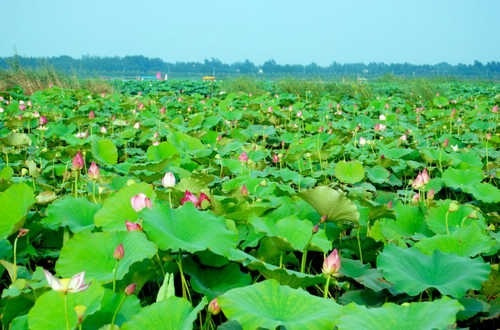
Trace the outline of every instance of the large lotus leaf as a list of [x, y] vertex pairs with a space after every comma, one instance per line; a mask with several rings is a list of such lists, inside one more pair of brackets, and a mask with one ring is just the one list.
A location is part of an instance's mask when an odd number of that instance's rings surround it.
[[191, 305], [187, 300], [180, 298], [174, 296], [148, 306], [144, 308], [138, 313], [133, 316], [128, 322], [124, 323], [120, 329], [125, 330], [147, 329], [156, 330], [154, 329], [169, 330], [185, 330], [193, 328], [193, 323], [196, 319], [198, 312], [203, 309], [207, 302], [205, 298], [194, 308]]
[[116, 164], [118, 159], [118, 152], [116, 147], [114, 143], [111, 139], [103, 138], [94, 138], [92, 141], [92, 145], [91, 147], [92, 153], [96, 160], [107, 164], [112, 165]]
[[389, 329], [402, 329], [409, 330], [432, 329], [445, 329], [453, 327], [456, 320], [456, 313], [463, 308], [459, 302], [446, 297], [444, 298], [430, 302], [407, 303], [402, 305], [397, 305], [393, 303], [389, 303], [377, 308], [367, 308], [363, 306], [352, 304], [344, 308], [343, 313], [338, 322], [338, 329], [369, 329], [373, 330], [378, 329], [382, 330]]
[[99, 329], [110, 322], [117, 307], [123, 298], [123, 302], [116, 316], [115, 323], [118, 326], [131, 319], [132, 316], [140, 312], [142, 308], [141, 307], [140, 301], [136, 295], [130, 295], [125, 297], [123, 293], [118, 294], [113, 292], [111, 289], [105, 289], [99, 310], [95, 313], [86, 317], [85, 317], [83, 325], [84, 329]]
[[285, 245], [290, 245], [291, 249], [295, 250], [302, 251], [306, 248], [311, 238], [313, 225], [310, 221], [300, 220], [294, 215], [274, 221], [274, 219], [262, 218], [254, 217], [251, 222], [257, 232], [261, 232], [266, 233], [268, 237], [276, 237], [284, 241]]
[[234, 263], [228, 264], [227, 266], [220, 268], [201, 268], [193, 262], [184, 264], [183, 267], [185, 271], [190, 277], [190, 279], [193, 290], [206, 296], [210, 300], [220, 295], [229, 290], [234, 288], [246, 286], [252, 283], [252, 279], [250, 274], [241, 272], [240, 266]]
[[367, 265], [362, 264], [361, 261], [342, 258], [342, 262], [340, 270], [340, 273], [345, 276], [352, 278], [358, 282], [366, 287], [378, 292], [379, 291], [390, 288], [390, 285], [383, 278], [382, 272], [376, 269], [371, 268]]
[[42, 219], [41, 223], [54, 230], [61, 226], [68, 226], [72, 232], [79, 232], [85, 230], [94, 228], [94, 216], [100, 207], [100, 206], [91, 202], [84, 198], [77, 198], [70, 196], [66, 196], [49, 205], [47, 209], [47, 218]]
[[482, 284], [488, 277], [490, 270], [490, 265], [478, 258], [472, 259], [451, 254], [446, 254], [437, 250], [431, 255], [424, 254], [416, 248], [400, 248], [389, 244], [377, 258], [377, 267], [383, 271], [385, 278], [393, 284], [395, 291], [413, 296], [418, 294], [428, 288], [435, 288], [443, 294], [455, 297], [462, 297], [469, 289], [480, 289]]
[[383, 183], [385, 182], [389, 179], [390, 173], [387, 169], [379, 165], [375, 165], [377, 166], [367, 168], [367, 175], [369, 180], [375, 183]]
[[35, 200], [32, 188], [23, 183], [18, 183], [12, 185], [4, 191], [0, 193], [0, 239], [4, 239], [17, 230], [23, 225], [25, 216], [26, 216], [30, 208], [35, 202]]
[[433, 207], [429, 209], [426, 219], [429, 228], [436, 234], [446, 234], [448, 231], [451, 232], [468, 225], [475, 223], [480, 225], [480, 227], [485, 228], [484, 220], [481, 213], [471, 205], [459, 205], [457, 211], [449, 212], [450, 203], [457, 203], [450, 200], [443, 200], [437, 202], [437, 207]]
[[442, 177], [443, 181], [445, 185], [452, 188], [465, 190], [469, 187], [471, 187], [478, 183], [482, 181], [483, 177], [483, 172], [479, 169], [466, 169], [464, 170], [452, 168], [449, 168], [443, 172]]
[[33, 144], [28, 134], [13, 132], [9, 134], [5, 140], [5, 141], [7, 145], [16, 146], [22, 146], [29, 145]]
[[424, 253], [428, 254], [432, 254], [434, 250], [439, 250], [442, 252], [451, 253], [462, 256], [473, 257], [482, 253], [487, 253], [491, 251], [495, 248], [496, 244], [495, 240], [492, 238], [482, 229], [476, 223], [472, 223], [464, 227], [458, 229], [449, 234], [440, 234], [427, 238], [425, 238], [415, 244], [418, 249]]
[[150, 146], [147, 150], [147, 156], [148, 160], [153, 161], [161, 161], [166, 159], [171, 158], [179, 154], [179, 152], [176, 147], [165, 141], [155, 146], [155, 145]]
[[[117, 264], [116, 279], [121, 280], [127, 273], [131, 265], [142, 260], [153, 257], [157, 250], [154, 244], [147, 239], [144, 233], [136, 231], [130, 232], [108, 232], [90, 233], [84, 232], [76, 234], [64, 244], [56, 264], [57, 273], [63, 277], [70, 277], [78, 272], [85, 271], [88, 278], [95, 279], [103, 282], [107, 282], [113, 280], [113, 269]], [[113, 254], [116, 248], [119, 244], [123, 244], [124, 250], [124, 257], [118, 262], [113, 258]]]
[[280, 325], [288, 330], [317, 329], [333, 329], [340, 314], [341, 307], [333, 301], [314, 296], [301, 289], [293, 289], [287, 286], [281, 286], [276, 280], [268, 280], [253, 285], [228, 291], [217, 299], [225, 316], [229, 319], [238, 321], [244, 330], [263, 328], [274, 329]]
[[[102, 298], [104, 294], [104, 289], [96, 283], [92, 283], [87, 290], [76, 293], [70, 293], [65, 295], [60, 292], [49, 290], [37, 298], [34, 305], [28, 313], [28, 317], [29, 329], [40, 330], [45, 330], [49, 329], [58, 330], [74, 329], [77, 324], [77, 316], [74, 310], [74, 306], [81, 305], [86, 307], [84, 317], [93, 314], [100, 308]], [[66, 324], [65, 307], [65, 297], [67, 300], [67, 314], [69, 329]]]
[[325, 277], [320, 274], [314, 275], [279, 267], [265, 262], [254, 257], [240, 250], [233, 249], [229, 258], [240, 263], [249, 269], [259, 271], [259, 273], [267, 279], [272, 279], [276, 280], [280, 283], [295, 288], [301, 287], [305, 288], [325, 282]]
[[134, 221], [138, 219], [138, 213], [132, 208], [131, 199], [135, 194], [143, 193], [151, 199], [154, 199], [153, 187], [151, 185], [144, 183], [139, 183], [126, 186], [105, 200], [102, 207], [95, 215], [94, 222], [97, 227], [102, 227], [103, 230], [126, 230], [125, 221]]
[[341, 192], [330, 188], [326, 186], [318, 186], [316, 188], [299, 193], [300, 198], [301, 197], [313, 206], [321, 216], [327, 216], [327, 221], [345, 221], [358, 222], [359, 218], [359, 213], [355, 204], [350, 200]]
[[494, 186], [488, 183], [477, 183], [476, 185], [464, 187], [464, 191], [472, 194], [475, 198], [483, 202], [488, 203], [500, 203], [500, 190]]
[[365, 171], [363, 166], [361, 162], [356, 160], [352, 161], [339, 161], [335, 166], [335, 175], [341, 182], [353, 184], [359, 182], [363, 179], [365, 175]]
[[424, 216], [419, 207], [403, 204], [398, 204], [394, 207], [395, 219], [383, 218], [376, 221], [369, 231], [369, 236], [379, 241], [400, 241], [411, 237], [417, 233], [422, 234], [430, 233], [424, 220]]
[[237, 245], [238, 239], [238, 235], [227, 228], [224, 219], [215, 215], [209, 211], [201, 211], [195, 208], [192, 203], [188, 203], [176, 209], [171, 209], [166, 205], [158, 203], [151, 209], [146, 209], [142, 212], [144, 223], [143, 222], [144, 230], [152, 241], [156, 243], [160, 249], [164, 250], [196, 252], [206, 250], [210, 250], [215, 253], [221, 255], [227, 255], [229, 250]]

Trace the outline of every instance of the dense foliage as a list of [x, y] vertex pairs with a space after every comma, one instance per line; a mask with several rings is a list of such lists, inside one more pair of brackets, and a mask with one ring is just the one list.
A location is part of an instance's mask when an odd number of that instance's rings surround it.
[[210, 82], [134, 82], [116, 82], [114, 93], [99, 94], [83, 89], [48, 88], [27, 96], [20, 87], [0, 92], [0, 265], [2, 292], [0, 303], [3, 327], [13, 329], [184, 329], [253, 329], [260, 328], [317, 329], [444, 329], [451, 327], [492, 327], [499, 314], [498, 250], [499, 158], [498, 108], [500, 92], [499, 84], [446, 83], [436, 84], [398, 81], [369, 84], [287, 82], [245, 85], [255, 93], [238, 92], [236, 86]]
[[483, 63], [476, 61], [471, 64], [455, 64], [441, 63], [430, 65], [419, 65], [407, 63], [343, 63], [333, 62], [327, 66], [321, 66], [315, 63], [311, 63], [307, 65], [293, 64], [280, 64], [271, 59], [259, 65], [248, 60], [228, 64], [214, 58], [205, 60], [201, 62], [166, 62], [158, 58], [149, 58], [142, 56], [108, 57], [84, 56], [78, 59], [67, 56], [42, 58], [16, 56], [12, 57], [0, 58], [0, 68], [4, 68], [20, 66], [26, 68], [35, 69], [46, 66], [52, 67], [59, 72], [81, 76], [126, 77], [130, 78], [145, 76], [155, 77], [156, 72], [166, 73], [175, 79], [192, 77], [197, 78], [206, 75], [214, 75], [220, 78], [242, 76], [257, 76], [265, 79], [290, 76], [305, 78], [359, 78], [374, 78], [389, 74], [397, 76], [410, 77], [434, 77], [449, 76], [465, 78], [500, 79], [500, 62], [494, 61]]

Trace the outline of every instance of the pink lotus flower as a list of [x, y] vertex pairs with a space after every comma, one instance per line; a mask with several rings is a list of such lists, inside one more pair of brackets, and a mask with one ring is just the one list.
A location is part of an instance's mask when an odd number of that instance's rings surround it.
[[46, 279], [49, 285], [53, 290], [61, 292], [65, 294], [70, 293], [74, 293], [86, 290], [89, 286], [89, 284], [85, 284], [84, 281], [85, 272], [78, 273], [70, 278], [59, 279], [55, 277], [47, 270], [43, 269]]
[[498, 105], [496, 105], [492, 107], [491, 111], [494, 113], [498, 113], [498, 109], [499, 109]]
[[322, 270], [323, 274], [331, 276], [336, 276], [341, 267], [341, 260], [339, 255], [337, 249], [334, 249], [330, 254], [329, 256], [325, 258], [323, 263]]
[[380, 123], [376, 123], [378, 124], [375, 124], [374, 129], [376, 131], [384, 131], [386, 129], [386, 125]]
[[24, 111], [26, 108], [26, 104], [25, 106], [24, 101], [20, 100], [22, 101], [19, 101], [19, 110]]
[[43, 126], [43, 125], [47, 124], [48, 121], [46, 117], [44, 116], [40, 116], [39, 121], [39, 125]]
[[124, 253], [125, 253], [123, 244], [120, 243], [115, 249], [113, 254], [113, 258], [117, 260], [118, 261], [124, 258]]
[[100, 175], [100, 171], [99, 168], [93, 160], [91, 163], [91, 164], [88, 169], [88, 174], [89, 178], [93, 180], [97, 180], [98, 179]]
[[216, 298], [215, 298], [211, 300], [208, 306], [208, 310], [212, 315], [216, 315], [220, 313], [221, 309]]
[[134, 283], [129, 284], [125, 289], [124, 292], [126, 295], [131, 295], [135, 292], [136, 286], [136, 284]]
[[151, 200], [144, 194], [143, 193], [139, 193], [131, 198], [131, 204], [133, 209], [137, 212], [138, 212], [147, 207], [147, 208], [151, 208], [152, 206]]
[[96, 116], [95, 117], [95, 112], [92, 110], [91, 110], [88, 115], [89, 120], [90, 119], [94, 119]]
[[243, 185], [240, 190], [240, 194], [243, 196], [248, 196], [249, 194], [248, 187], [247, 189], [246, 185]]
[[247, 162], [249, 158], [248, 157], [247, 153], [243, 151], [239, 156], [239, 158], [238, 156], [239, 161], [243, 162]]
[[176, 183], [176, 179], [174, 174], [171, 172], [166, 172], [163, 178], [162, 179], [162, 183], [163, 187], [168, 188], [174, 187]]
[[72, 166], [74, 170], [81, 170], [84, 166], [84, 160], [82, 155], [80, 151], [78, 151], [72, 160]]
[[200, 208], [202, 206], [202, 202], [206, 200], [206, 201], [210, 202], [210, 200], [206, 194], [201, 192], [199, 197], [198, 197], [190, 192], [189, 190], [186, 190], [183, 198], [181, 199], [180, 204], [182, 205], [186, 203], [186, 202], [190, 202], [194, 204], [196, 208]]
[[275, 164], [279, 163], [280, 162], [280, 158], [278, 154], [273, 154], [272, 158], [272, 162]]
[[417, 176], [414, 181], [413, 180], [412, 187], [415, 189], [419, 189], [429, 182], [430, 178], [428, 174], [426, 167], [422, 172], [419, 172]]
[[127, 220], [125, 223], [127, 231], [142, 231], [143, 229], [140, 223], [135, 223]]

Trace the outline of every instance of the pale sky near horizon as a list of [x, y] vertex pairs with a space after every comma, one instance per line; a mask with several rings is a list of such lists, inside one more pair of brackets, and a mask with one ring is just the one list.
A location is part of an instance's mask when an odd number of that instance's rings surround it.
[[67, 55], [78, 58], [83, 55], [106, 56], [142, 55], [162, 59], [169, 62], [184, 61], [199, 61], [215, 58], [227, 63], [249, 60], [257, 64], [273, 59], [280, 64], [308, 64], [314, 62], [325, 67], [335, 61], [341, 63], [371, 62], [433, 64], [442, 62], [471, 64], [475, 59], [483, 62], [500, 61], [500, 0], [311, 0], [307, 1], [261, 0], [162, 1], [158, 0], [2, 0], [0, 20], [0, 57], [16, 55], [37, 57]]

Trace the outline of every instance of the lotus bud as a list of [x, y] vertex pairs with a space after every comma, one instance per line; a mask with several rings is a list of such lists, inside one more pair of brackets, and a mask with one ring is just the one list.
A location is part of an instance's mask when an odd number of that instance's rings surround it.
[[133, 209], [137, 212], [138, 212], [147, 207], [147, 208], [151, 208], [152, 206], [151, 200], [144, 194], [143, 193], [139, 193], [131, 198], [131, 204]]
[[323, 263], [322, 270], [323, 274], [330, 276], [334, 276], [337, 274], [341, 267], [341, 260], [339, 255], [337, 249], [334, 249], [330, 254], [329, 256], [325, 258]]
[[312, 230], [312, 234], [314, 234], [318, 232], [319, 230], [319, 224], [317, 224], [313, 226]]
[[80, 151], [78, 151], [76, 155], [73, 157], [72, 162], [72, 166], [74, 170], [81, 170], [84, 166], [84, 160], [82, 155]]
[[242, 152], [239, 156], [239, 158], [238, 156], [239, 161], [243, 162], [247, 162], [249, 158], [248, 157], [247, 153], [246, 152]]
[[132, 222], [127, 220], [125, 223], [127, 231], [142, 231], [142, 227], [141, 224]]
[[427, 199], [429, 200], [433, 200], [435, 195], [435, 191], [434, 189], [430, 189], [427, 193]]
[[176, 183], [176, 179], [173, 173], [171, 172], [166, 172], [163, 178], [162, 179], [162, 183], [163, 187], [168, 188], [174, 187]]
[[44, 116], [40, 116], [39, 121], [39, 125], [42, 126], [46, 124], [47, 124], [48, 121], [46, 117]]
[[83, 318], [85, 313], [87, 309], [88, 308], [84, 305], [76, 305], [74, 308], [74, 310], [77, 316], [78, 322], [78, 324], [81, 324], [83, 322]]
[[134, 283], [129, 284], [125, 289], [124, 292], [126, 295], [131, 295], [135, 292], [136, 286], [136, 284]]
[[99, 168], [93, 160], [91, 163], [91, 164], [88, 169], [88, 174], [89, 178], [93, 180], [97, 180], [98, 179], [100, 175], [100, 171]]
[[120, 243], [115, 249], [113, 255], [114, 259], [116, 259], [118, 261], [122, 259], [123, 259], [124, 255], [124, 248], [123, 244]]
[[94, 119], [96, 116], [95, 117], [95, 112], [92, 110], [91, 110], [88, 115], [89, 120], [90, 119]]
[[241, 195], [246, 197], [247, 196], [249, 195], [248, 188], [247, 189], [246, 185], [243, 185], [240, 190]]
[[221, 309], [216, 298], [215, 298], [211, 300], [208, 306], [208, 310], [212, 315], [216, 315], [220, 313]]
[[18, 232], [17, 238], [23, 237], [24, 236], [28, 234], [29, 230], [29, 229], [24, 228], [20, 228]]

